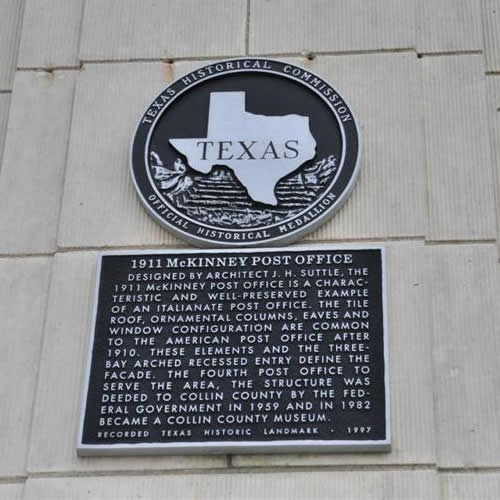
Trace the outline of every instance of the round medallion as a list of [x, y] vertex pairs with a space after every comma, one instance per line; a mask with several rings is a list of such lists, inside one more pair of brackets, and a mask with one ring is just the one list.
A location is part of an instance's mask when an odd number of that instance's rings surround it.
[[334, 213], [346, 199], [354, 184], [359, 168], [359, 134], [354, 116], [344, 99], [331, 85], [306, 69], [275, 60], [256, 58], [245, 58], [214, 63], [189, 73], [166, 88], [147, 109], [137, 127], [131, 151], [131, 172], [138, 194], [152, 216], [178, 236], [198, 246], [214, 246], [237, 247], [288, 244], [310, 232]]

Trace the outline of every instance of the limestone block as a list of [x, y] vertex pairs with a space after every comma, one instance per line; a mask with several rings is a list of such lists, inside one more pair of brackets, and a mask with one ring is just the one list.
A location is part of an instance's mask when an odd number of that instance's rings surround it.
[[368, 2], [361, 0], [310, 0], [306, 2], [299, 0], [250, 0], [250, 25], [249, 42], [250, 54], [287, 53], [298, 53], [304, 51], [338, 52], [406, 48], [415, 47], [415, 8], [412, 0], [385, 0], [382, 8], [375, 2]]
[[25, 0], [23, 27], [19, 51], [18, 66], [24, 68], [57, 67], [75, 66], [79, 64], [78, 55], [81, 22], [84, 0]]
[[423, 73], [427, 168], [428, 178], [428, 207], [427, 238], [431, 240], [463, 240], [490, 239], [495, 237], [495, 217], [490, 145], [488, 139], [485, 80], [482, 55], [462, 55], [458, 56], [426, 57], [421, 59]]
[[58, 242], [60, 246], [72, 247], [93, 246], [174, 244], [179, 242], [149, 216], [139, 199], [131, 178], [129, 166], [129, 149], [139, 118], [158, 93], [174, 79], [173, 65], [158, 62], [153, 63], [102, 64], [86, 66], [80, 76], [76, 91], [67, 166]]
[[2, 0], [0, 3], [0, 90], [10, 90], [12, 87], [12, 83], [17, 59], [19, 43], [22, 25], [23, 6], [24, 2], [19, 0]]
[[482, 50], [483, 46], [481, 12], [481, 0], [434, 0], [433, 2], [421, 1], [416, 1], [417, 29], [417, 49], [419, 53], [446, 52]]
[[498, 425], [498, 416], [500, 412], [500, 399], [498, 395], [498, 365], [500, 310], [497, 303], [500, 292], [500, 270], [495, 245], [429, 246], [429, 279], [431, 286], [434, 345], [434, 362], [436, 405], [436, 427], [438, 465], [442, 467], [463, 467], [498, 466], [500, 462], [500, 429]]
[[0, 500], [21, 500], [23, 496], [24, 487], [24, 483], [5, 483], [0, 485]]
[[1, 172], [2, 158], [5, 139], [6, 131], [8, 120], [11, 95], [9, 94], [0, 94], [0, 174]]
[[52, 277], [41, 362], [36, 406], [33, 421], [31, 443], [28, 465], [29, 472], [105, 471], [202, 468], [226, 466], [225, 456], [211, 457], [92, 457], [80, 458], [75, 454], [82, 399], [84, 370], [87, 362], [91, 325], [91, 317], [94, 294], [97, 254], [93, 252], [70, 252], [56, 255]]
[[361, 168], [359, 177], [346, 203], [334, 217], [309, 236], [307, 239], [318, 240], [423, 236], [425, 228], [425, 181], [424, 142], [421, 106], [421, 88], [417, 59], [414, 54], [406, 53], [318, 57], [312, 62], [303, 59], [291, 61], [303, 65], [323, 77], [344, 96], [356, 115], [361, 137]]
[[500, 71], [500, 0], [482, 0], [481, 3], [482, 7], [484, 42], [486, 65], [488, 71]]
[[[0, 315], [2, 319], [2, 328], [0, 358], [0, 400], [4, 403], [0, 404], [0, 477], [19, 476], [26, 474], [26, 458], [38, 368], [45, 310], [49, 281], [51, 258], [30, 258], [0, 259], [0, 272], [2, 286], [0, 288]], [[3, 494], [0, 488], [0, 499]]]
[[400, 243], [387, 246], [387, 299], [389, 346], [389, 367], [392, 414], [392, 430], [393, 444], [391, 453], [335, 454], [249, 455], [233, 456], [232, 463], [236, 466], [277, 466], [318, 465], [431, 463], [435, 461], [435, 450], [432, 378], [431, 336], [428, 312], [429, 306], [429, 295], [424, 282], [424, 248], [422, 244]]
[[206, 474], [143, 476], [89, 477], [61, 478], [30, 478], [26, 484], [25, 500], [109, 500], [118, 498], [122, 500], [164, 498], [171, 500], [192, 500], [196, 499], [217, 500], [300, 500], [306, 499], [325, 500], [439, 500], [436, 474], [431, 471], [357, 471], [317, 472], [305, 471], [258, 474], [254, 473], [236, 474]]
[[0, 181], [0, 253], [44, 253], [54, 251], [63, 182], [67, 141], [69, 134], [74, 87], [77, 71], [58, 71], [53, 73], [43, 72], [17, 72], [12, 99]]
[[442, 500], [498, 500], [500, 493], [500, 473], [496, 472], [489, 472], [486, 473], [440, 474], [440, 480], [442, 495]]
[[170, 0], [166, 3], [153, 0], [87, 0], [83, 20], [80, 56], [82, 60], [110, 60], [165, 59], [177, 57], [240, 55], [244, 53], [246, 22], [246, 0]]
[[497, 222], [497, 240], [500, 244], [500, 76], [496, 75], [492, 75], [486, 77], [488, 94], [488, 115], [490, 126], [490, 140], [492, 151], [492, 155], [493, 175], [495, 191]]

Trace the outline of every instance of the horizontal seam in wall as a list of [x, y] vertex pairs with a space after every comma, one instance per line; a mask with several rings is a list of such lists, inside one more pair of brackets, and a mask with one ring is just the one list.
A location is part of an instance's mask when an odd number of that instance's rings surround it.
[[305, 50], [297, 52], [283, 52], [257, 53], [251, 54], [247, 57], [305, 57], [309, 59], [319, 56], [339, 56], [362, 55], [378, 54], [399, 53], [416, 53], [416, 49], [411, 47], [404, 47], [400, 48], [369, 49], [347, 50], [333, 50], [327, 51], [317, 50], [319, 51], [311, 50]]
[[[198, 247], [183, 245], [184, 244], [174, 245], [154, 244], [144, 245], [90, 246], [83, 247], [77, 246], [58, 246], [56, 253], [66, 253], [86, 251], [103, 251], [126, 250], [150, 250], [191, 249], [197, 249]], [[396, 242], [413, 242], [424, 243], [424, 236], [412, 236], [410, 237], [394, 237], [374, 238], [340, 239], [308, 240], [306, 239], [295, 242], [294, 245], [325, 244], [341, 244], [350, 243], [354, 244], [374, 243], [380, 244], [385, 242], [389, 243]], [[253, 248], [257, 251], [260, 247], [245, 247], [248, 248]], [[238, 250], [237, 248], [229, 248], [227, 249]], [[288, 248], [289, 246], [279, 248]]]
[[40, 253], [24, 253], [8, 254], [4, 254], [0, 253], [0, 259], [5, 259], [26, 258], [30, 258], [49, 257], [53, 257], [55, 254], [55, 252], [50, 253], [50, 252], [44, 253], [46, 252], [42, 252]]
[[101, 477], [132, 476], [139, 476], [190, 475], [201, 474], [205, 475], [222, 473], [227, 474], [260, 473], [264, 474], [269, 473], [314, 472], [369, 472], [390, 471], [394, 472], [405, 471], [437, 471], [435, 463], [427, 464], [404, 464], [382, 465], [371, 464], [359, 465], [338, 465], [278, 466], [236, 466], [228, 467], [224, 466], [212, 468], [194, 468], [162, 470], [134, 470], [94, 471], [50, 472], [28, 472], [28, 478], [36, 478]]
[[466, 245], [483, 244], [481, 245], [488, 244], [497, 244], [497, 240], [493, 238], [494, 239], [461, 239], [439, 240], [425, 240], [425, 245], [431, 246], [444, 245]]
[[418, 242], [423, 243], [425, 237], [422, 235], [418, 235], [416, 236], [399, 236], [377, 237], [344, 238], [334, 239], [316, 239], [312, 240], [308, 239], [304, 239], [297, 242], [294, 244], [319, 244], [326, 243], [330, 244], [343, 243], [359, 243], [372, 242], [376, 243], [391, 242]]
[[486, 474], [491, 473], [500, 473], [500, 466], [481, 466], [479, 467], [462, 467], [464, 468], [456, 467], [438, 467], [438, 472], [442, 474], [453, 474], [476, 473]]
[[175, 250], [184, 249], [194, 249], [198, 248], [184, 245], [171, 245], [167, 246], [164, 244], [153, 244], [151, 245], [129, 245], [107, 246], [99, 246], [77, 247], [58, 247], [56, 253], [69, 253], [87, 251], [95, 251], [99, 252], [127, 250], [133, 251], [134, 250], [162, 250], [177, 249]]
[[0, 94], [11, 94], [12, 92], [12, 90], [0, 90]]
[[28, 479], [46, 479], [92, 477], [149, 476], [180, 475], [188, 475], [201, 474], [205, 475], [222, 473], [227, 474], [258, 473], [264, 474], [269, 473], [316, 472], [340, 471], [345, 472], [363, 472], [386, 471], [390, 472], [411, 471], [424, 471], [455, 475], [466, 474], [500, 474], [500, 467], [493, 466], [456, 468], [448, 467], [438, 467], [434, 464], [417, 464], [409, 465], [401, 464], [399, 465], [354, 465], [332, 466], [283, 466], [261, 467], [224, 467], [216, 468], [157, 470], [133, 470], [70, 472], [60, 472], [32, 473], [20, 476], [0, 477], [0, 485], [17, 484], [22, 484]]
[[21, 484], [25, 482], [28, 476], [24, 475], [20, 475], [18, 476], [12, 476], [0, 477], [0, 485], [11, 484]]
[[81, 59], [81, 65], [106, 64], [142, 63], [155, 62], [160, 62], [170, 64], [176, 62], [187, 62], [225, 60], [249, 57], [242, 54], [237, 54], [233, 55], [228, 55], [220, 56], [222, 55], [206, 56], [180, 57], [178, 58], [174, 57], [160, 58], [135, 58], [113, 59]]
[[500, 76], [500, 70], [488, 70], [485, 72], [486, 76]]
[[[179, 57], [159, 58], [134, 58], [112, 59], [82, 59], [79, 64], [72, 65], [50, 66], [17, 67], [16, 71], [44, 71], [48, 72], [68, 70], [78, 71], [86, 64], [113, 64], [134, 63], [161, 62], [165, 63], [206, 61], [221, 60], [226, 60], [238, 58], [266, 57], [275, 58], [303, 58], [311, 60], [318, 56], [339, 56], [362, 55], [397, 53], [414, 53], [419, 57], [432, 57], [462, 55], [475, 55], [482, 54], [483, 50], [468, 50], [441, 52], [418, 52], [415, 48], [408, 47], [404, 48], [375, 49], [327, 51], [312, 51], [264, 53], [223, 55]], [[500, 75], [500, 70], [485, 71], [486, 76]], [[0, 93], [9, 93], [13, 90], [0, 90]]]
[[127, 63], [150, 62], [161, 62], [168, 63], [181, 62], [212, 61], [227, 60], [241, 58], [259, 58], [263, 57], [270, 58], [276, 58], [301, 57], [311, 59], [317, 56], [339, 56], [362, 55], [396, 53], [416, 53], [415, 48], [394, 48], [392, 49], [375, 49], [331, 51], [305, 51], [281, 53], [259, 53], [244, 55], [246, 54], [221, 55], [201, 56], [173, 57], [163, 58], [134, 58], [112, 59], [82, 59], [80, 64], [114, 64]]
[[417, 52], [419, 57], [435, 57], [445, 56], [468, 55], [479, 55], [484, 53], [480, 48], [476, 50], [463, 50], [447, 51], [425, 52]]
[[46, 72], [51, 73], [55, 71], [78, 71], [82, 69], [82, 62], [78, 65], [62, 66], [51, 66], [29, 67], [18, 67], [15, 71], [24, 72], [34, 71], [37, 72]]

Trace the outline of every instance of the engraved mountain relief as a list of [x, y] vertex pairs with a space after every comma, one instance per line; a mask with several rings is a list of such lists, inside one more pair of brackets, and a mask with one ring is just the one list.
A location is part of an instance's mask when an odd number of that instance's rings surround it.
[[328, 186], [338, 170], [337, 160], [335, 156], [331, 155], [299, 170], [295, 175], [291, 175], [278, 182], [275, 191], [278, 202], [277, 206], [266, 206], [255, 203], [249, 196], [246, 190], [228, 168], [216, 167], [207, 175], [199, 174], [185, 165], [179, 157], [170, 167], [164, 164], [157, 153], [152, 151], [149, 155], [153, 178], [159, 190], [184, 214], [203, 223], [228, 228], [237, 227], [241, 228], [258, 227], [286, 221], [308, 207]]
[[264, 204], [274, 206], [278, 205], [275, 189], [279, 181], [296, 170], [306, 162], [314, 158], [316, 150], [316, 142], [310, 131], [308, 117], [291, 114], [284, 116], [266, 116], [253, 114], [245, 111], [245, 92], [211, 92], [210, 100], [207, 135], [202, 138], [169, 139], [170, 144], [187, 158], [189, 166], [200, 173], [209, 174], [215, 166], [226, 166], [233, 172], [235, 177], [246, 189], [251, 199]]

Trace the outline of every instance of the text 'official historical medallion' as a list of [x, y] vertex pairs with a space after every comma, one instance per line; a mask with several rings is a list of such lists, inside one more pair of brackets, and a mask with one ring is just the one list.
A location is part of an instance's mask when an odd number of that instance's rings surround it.
[[139, 195], [149, 212], [161, 223], [177, 235], [198, 246], [251, 246], [290, 243], [312, 230], [340, 207], [353, 187], [359, 166], [359, 138], [356, 122], [352, 112], [340, 94], [325, 81], [308, 70], [275, 60], [249, 58], [224, 61], [206, 66], [184, 76], [165, 89], [148, 108], [138, 124], [131, 151], [132, 176]]

